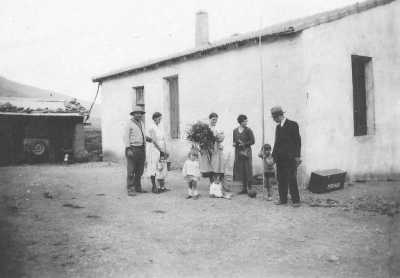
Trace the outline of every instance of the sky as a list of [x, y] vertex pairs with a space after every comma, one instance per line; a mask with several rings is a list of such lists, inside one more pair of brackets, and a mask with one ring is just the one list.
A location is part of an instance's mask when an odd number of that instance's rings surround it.
[[194, 33], [195, 13], [199, 10], [207, 11], [209, 16], [209, 33], [211, 42], [238, 33], [244, 33], [277, 23], [348, 5], [357, 2], [356, 0], [310, 0], [306, 1], [290, 0], [161, 0], [115, 0], [109, 1], [95, 0], [0, 0], [0, 76], [19, 82], [86, 100], [92, 100], [96, 92], [96, 84], [92, 83], [91, 78], [102, 73], [132, 65], [151, 59], [165, 56], [194, 46]]

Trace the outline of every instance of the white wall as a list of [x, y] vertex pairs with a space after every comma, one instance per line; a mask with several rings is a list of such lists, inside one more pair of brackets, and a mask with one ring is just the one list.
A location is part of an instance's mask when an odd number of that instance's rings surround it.
[[[351, 176], [371, 173], [375, 175], [400, 173], [399, 126], [396, 122], [400, 115], [400, 49], [399, 1], [393, 3], [306, 30], [298, 35], [263, 44], [262, 50], [265, 105], [265, 134], [267, 143], [273, 143], [275, 126], [269, 115], [270, 106], [281, 105], [287, 112], [286, 117], [298, 121], [303, 142], [302, 157], [304, 162], [299, 171], [302, 178], [307, 177], [311, 170], [337, 168], [347, 170]], [[177, 165], [185, 159], [190, 144], [183, 139], [188, 125], [198, 120], [206, 121], [210, 112], [219, 113], [219, 127], [226, 133], [225, 150], [228, 174], [233, 166], [232, 130], [237, 126], [236, 117], [242, 113], [247, 115], [256, 138], [256, 144], [253, 148], [253, 159], [256, 174], [262, 165], [256, 155], [261, 147], [262, 117], [260, 89], [260, 52], [257, 45], [223, 52], [213, 55], [157, 69], [104, 82], [101, 90], [103, 99], [103, 148], [106, 160], [123, 158], [122, 128], [128, 119], [134, 100], [134, 86], [145, 86], [146, 122], [151, 122], [151, 114], [157, 111], [163, 113], [165, 130], [169, 134], [169, 112], [168, 87], [164, 77], [178, 75], [179, 83], [181, 140], [168, 140], [173, 161]], [[373, 58], [376, 135], [359, 137], [353, 137], [353, 120], [351, 54], [365, 55]]]
[[[317, 169], [338, 168], [348, 171], [351, 176], [362, 176], [369, 178], [392, 175], [400, 172], [399, 150], [400, 146], [400, 129], [396, 121], [399, 117], [400, 93], [400, 46], [399, 42], [400, 32], [400, 5], [398, 1], [391, 4], [383, 6], [330, 23], [303, 31], [304, 55], [306, 78], [305, 90], [308, 94], [306, 133], [308, 137], [305, 143], [305, 164], [309, 172]], [[355, 137], [353, 125], [353, 96], [351, 58], [352, 54], [372, 57], [375, 104], [375, 123], [376, 129], [374, 135]]]
[[[123, 123], [127, 120], [131, 105], [134, 100], [134, 94], [131, 88], [135, 86], [145, 86], [146, 122], [150, 122], [152, 113], [159, 111], [165, 116], [163, 122], [168, 135], [169, 127], [169, 111], [168, 86], [164, 78], [173, 75], [178, 75], [179, 83], [181, 139], [184, 139], [185, 131], [194, 122], [200, 120], [207, 122], [209, 113], [214, 112], [219, 113], [219, 126], [225, 133], [225, 155], [227, 162], [227, 172], [231, 172], [233, 164], [232, 131], [237, 125], [236, 117], [240, 114], [246, 114], [249, 119], [249, 127], [253, 129], [256, 139], [256, 144], [253, 148], [253, 161], [255, 165], [256, 172], [260, 170], [261, 163], [257, 157], [262, 141], [262, 114], [260, 83], [260, 56], [263, 60], [265, 104], [265, 126], [266, 142], [273, 144], [275, 125], [270, 118], [269, 109], [275, 105], [282, 105], [287, 109], [288, 115], [301, 120], [300, 112], [304, 110], [300, 106], [304, 97], [301, 93], [302, 84], [302, 60], [301, 41], [299, 37], [284, 39], [262, 45], [262, 56], [257, 46], [236, 49], [179, 64], [163, 67], [159, 69], [104, 82], [101, 90], [103, 99], [103, 147], [106, 159], [120, 157], [124, 154], [121, 138]], [[185, 140], [174, 140], [170, 139], [169, 144], [173, 161], [178, 164], [184, 160], [189, 149], [189, 144]]]

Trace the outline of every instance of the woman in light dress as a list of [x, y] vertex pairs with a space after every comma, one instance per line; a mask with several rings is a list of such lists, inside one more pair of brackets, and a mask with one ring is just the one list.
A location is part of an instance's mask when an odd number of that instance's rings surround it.
[[224, 172], [225, 168], [223, 154], [223, 146], [224, 136], [223, 132], [216, 127], [218, 119], [218, 115], [215, 113], [211, 113], [209, 116], [209, 127], [213, 132], [217, 139], [217, 141], [214, 145], [214, 147], [211, 152], [211, 156], [205, 151], [201, 151], [200, 161], [200, 170], [203, 177], [209, 178], [211, 185], [217, 177], [218, 180], [223, 180], [224, 176]]
[[167, 158], [168, 156], [166, 145], [166, 141], [164, 133], [163, 126], [160, 124], [162, 119], [162, 114], [156, 111], [152, 116], [153, 122], [150, 126], [148, 130], [148, 135], [152, 138], [152, 143], [147, 144], [147, 150], [146, 154], [147, 164], [147, 174], [150, 176], [152, 185], [152, 193], [158, 193], [163, 192], [169, 190], [162, 184], [160, 185], [160, 189], [157, 185], [156, 180], [157, 166], [160, 160], [160, 156]]

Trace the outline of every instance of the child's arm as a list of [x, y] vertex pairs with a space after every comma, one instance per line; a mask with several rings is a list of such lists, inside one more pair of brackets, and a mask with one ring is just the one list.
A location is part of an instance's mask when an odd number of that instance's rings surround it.
[[262, 149], [261, 149], [258, 155], [259, 157], [263, 159], [264, 158], [264, 154]]
[[187, 163], [185, 162], [183, 166], [182, 171], [183, 176], [186, 176], [187, 174]]
[[201, 177], [200, 166], [199, 168], [199, 163], [197, 163], [196, 170], [196, 176], [200, 178]]

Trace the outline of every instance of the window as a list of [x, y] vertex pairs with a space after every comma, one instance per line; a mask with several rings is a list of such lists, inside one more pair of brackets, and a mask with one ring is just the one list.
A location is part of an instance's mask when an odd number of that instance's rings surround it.
[[165, 78], [168, 84], [169, 95], [170, 125], [170, 130], [171, 138], [176, 139], [178, 139], [180, 135], [179, 122], [180, 122], [179, 115], [179, 98], [178, 77], [174, 76], [172, 77]]
[[372, 58], [363, 56], [353, 55], [351, 56], [352, 66], [353, 97], [354, 132], [354, 136], [360, 136], [372, 134], [374, 133], [374, 102], [373, 85], [372, 62]]
[[140, 87], [134, 87], [135, 92], [136, 96], [136, 105], [143, 106], [145, 105], [144, 98], [144, 87], [142, 86], [138, 86]]

